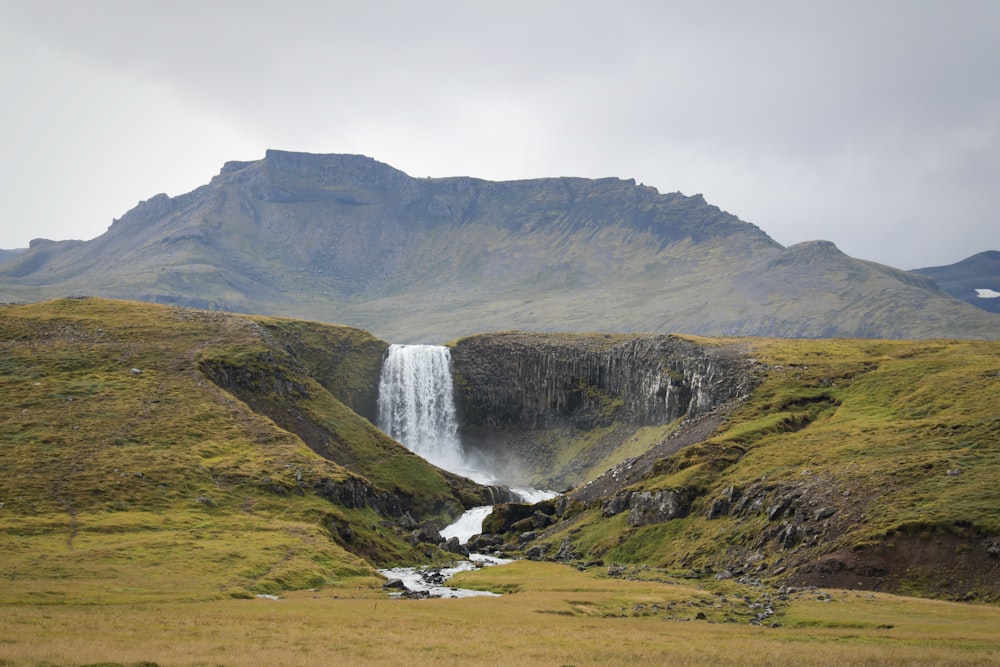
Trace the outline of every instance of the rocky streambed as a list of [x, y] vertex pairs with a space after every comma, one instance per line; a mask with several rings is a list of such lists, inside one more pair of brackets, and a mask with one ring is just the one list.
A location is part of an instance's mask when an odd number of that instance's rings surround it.
[[387, 579], [383, 587], [391, 591], [394, 598], [422, 599], [429, 598], [460, 598], [478, 596], [500, 596], [493, 592], [449, 587], [446, 582], [457, 573], [484, 567], [509, 563], [513, 560], [473, 553], [468, 561], [458, 561], [447, 567], [418, 568], [406, 567], [379, 570]]

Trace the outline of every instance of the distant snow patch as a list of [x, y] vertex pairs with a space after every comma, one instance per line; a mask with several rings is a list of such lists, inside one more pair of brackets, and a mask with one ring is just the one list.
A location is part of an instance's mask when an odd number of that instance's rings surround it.
[[991, 289], [980, 289], [978, 288], [974, 290], [977, 292], [977, 297], [982, 298], [995, 298], [1000, 297], [1000, 292], [995, 291]]

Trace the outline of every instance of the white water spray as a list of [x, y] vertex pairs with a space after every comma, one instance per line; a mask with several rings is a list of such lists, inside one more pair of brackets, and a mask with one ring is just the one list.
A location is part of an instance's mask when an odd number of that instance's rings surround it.
[[447, 347], [427, 345], [394, 345], [390, 346], [383, 364], [379, 388], [378, 415], [379, 428], [415, 453], [441, 468], [461, 474], [466, 466], [459, 437], [453, 393], [450, 352]]
[[480, 506], [467, 510], [453, 523], [440, 531], [441, 536], [446, 540], [454, 536], [458, 538], [461, 544], [467, 543], [472, 536], [481, 533], [483, 520], [492, 512], [492, 506]]

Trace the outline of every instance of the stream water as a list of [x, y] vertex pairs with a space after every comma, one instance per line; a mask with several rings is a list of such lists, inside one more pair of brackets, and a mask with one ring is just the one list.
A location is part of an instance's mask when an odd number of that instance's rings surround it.
[[453, 565], [442, 568], [396, 568], [379, 570], [390, 582], [394, 579], [400, 580], [406, 589], [392, 595], [396, 597], [411, 597], [422, 598], [429, 597], [460, 598], [478, 596], [488, 596], [497, 597], [501, 594], [485, 591], [449, 587], [445, 584], [454, 574], [483, 567], [506, 564], [513, 561], [474, 553], [468, 561], [456, 561]]
[[[459, 437], [452, 376], [450, 350], [445, 346], [393, 344], [387, 351], [380, 376], [378, 406], [378, 427], [412, 451], [437, 466], [485, 485], [503, 484], [491, 471], [474, 468], [466, 457]], [[396, 596], [417, 597], [466, 597], [476, 595], [497, 595], [489, 592], [455, 589], [444, 584], [455, 573], [479, 567], [505, 563], [511, 561], [481, 554], [472, 554], [469, 561], [461, 561], [448, 568], [395, 568], [380, 571], [390, 580], [398, 579], [405, 588]], [[442, 538], [457, 537], [462, 545], [482, 530], [482, 523], [492, 510], [491, 504], [469, 509], [452, 524], [440, 531]], [[533, 503], [555, 496], [555, 492], [507, 487], [524, 502]]]

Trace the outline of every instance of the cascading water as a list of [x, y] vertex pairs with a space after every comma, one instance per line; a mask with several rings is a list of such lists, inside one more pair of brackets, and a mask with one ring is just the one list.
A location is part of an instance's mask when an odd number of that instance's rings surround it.
[[[451, 369], [451, 357], [448, 347], [429, 345], [393, 345], [389, 347], [383, 363], [379, 386], [378, 411], [378, 427], [412, 451], [437, 466], [487, 485], [496, 483], [495, 477], [487, 471], [474, 469], [466, 459], [459, 436]], [[456, 522], [455, 535], [466, 539], [477, 531], [489, 507], [471, 509]], [[509, 492], [527, 502], [535, 502], [552, 497], [554, 493], [529, 489], [510, 489]], [[504, 487], [491, 487], [491, 494]], [[450, 527], [441, 532], [443, 536]]]
[[457, 432], [456, 410], [454, 402], [450, 352], [447, 347], [428, 345], [394, 345], [390, 346], [383, 364], [379, 387], [378, 416], [379, 428], [415, 453], [441, 468], [460, 473], [465, 466], [464, 455]]

